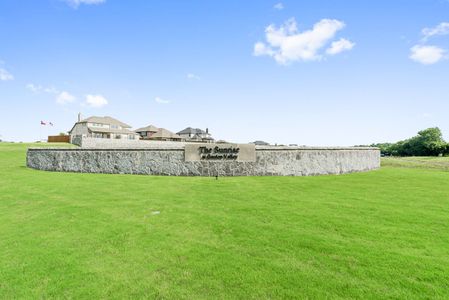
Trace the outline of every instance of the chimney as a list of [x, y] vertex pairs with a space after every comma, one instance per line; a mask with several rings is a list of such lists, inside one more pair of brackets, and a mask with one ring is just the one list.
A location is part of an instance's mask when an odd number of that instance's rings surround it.
[[206, 130], [206, 134], [210, 133], [209, 132], [207, 127]]
[[81, 120], [81, 113], [78, 113], [78, 122], [82, 121]]

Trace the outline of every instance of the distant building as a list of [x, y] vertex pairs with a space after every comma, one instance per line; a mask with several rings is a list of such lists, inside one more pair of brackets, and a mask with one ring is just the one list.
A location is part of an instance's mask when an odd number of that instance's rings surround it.
[[150, 139], [152, 140], [171, 141], [182, 141], [183, 139], [182, 137], [166, 129], [162, 128], [158, 128], [158, 131], [151, 136]]
[[136, 130], [134, 131], [138, 134], [139, 134], [142, 139], [151, 139], [151, 138], [154, 134], [158, 132], [159, 128], [155, 127], [157, 126], [150, 125]]
[[108, 139], [125, 139], [132, 140], [139, 139], [139, 135], [134, 132], [128, 129], [132, 127], [118, 120], [108, 116], [102, 117], [94, 116], [81, 120], [80, 114], [78, 117], [78, 122], [75, 123], [73, 127], [69, 132], [72, 141], [74, 137], [86, 137]]
[[177, 135], [181, 136], [183, 138], [187, 141], [191, 141], [196, 142], [194, 141], [201, 142], [213, 142], [214, 140], [206, 127], [205, 131], [201, 130], [203, 129], [188, 127], [183, 130], [177, 133]]
[[172, 141], [183, 141], [182, 137], [164, 128], [159, 128], [153, 125], [151, 125], [135, 130], [136, 133], [140, 135], [141, 139], [148, 140]]
[[264, 141], [261, 141], [257, 140], [259, 141], [255, 141], [250, 144], [260, 145], [258, 146], [266, 145], [270, 145], [269, 143]]

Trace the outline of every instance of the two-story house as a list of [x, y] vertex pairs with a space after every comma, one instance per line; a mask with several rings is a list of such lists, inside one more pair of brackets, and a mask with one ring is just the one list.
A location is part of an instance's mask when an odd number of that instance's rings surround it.
[[199, 128], [196, 128], [188, 127], [176, 134], [180, 136], [187, 141], [209, 142], [211, 142], [214, 140], [209, 132], [209, 131], [206, 127], [205, 131]]
[[136, 133], [130, 130], [131, 126], [124, 123], [118, 120], [108, 116], [102, 117], [94, 116], [81, 120], [79, 115], [78, 121], [69, 132], [72, 139], [75, 137], [89, 137], [93, 138], [114, 139], [125, 139], [132, 140], [139, 139], [139, 135]]

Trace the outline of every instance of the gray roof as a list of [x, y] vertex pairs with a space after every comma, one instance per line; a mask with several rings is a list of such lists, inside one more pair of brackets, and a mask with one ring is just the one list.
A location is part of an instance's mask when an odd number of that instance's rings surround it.
[[92, 127], [88, 127], [89, 131], [93, 132], [106, 133], [126, 134], [131, 134], [136, 135], [138, 134], [134, 132], [127, 129], [115, 129]]
[[157, 132], [159, 128], [155, 126], [151, 125], [147, 125], [149, 126], [144, 127], [134, 130], [136, 132]]
[[181, 134], [203, 134], [206, 132], [199, 128], [197, 128], [188, 127], [184, 129], [177, 133], [178, 135]]
[[268, 142], [257, 140], [259, 141], [255, 141], [250, 144], [261, 145], [269, 145], [269, 143], [266, 143]]
[[150, 137], [153, 138], [165, 138], [178, 139], [182, 139], [182, 137], [168, 130], [163, 128], [159, 128], [157, 132]]
[[92, 116], [81, 121], [77, 123], [97, 123], [102, 124], [117, 125], [122, 127], [123, 128], [129, 128], [133, 127], [116, 119], [108, 116], [100, 117], [96, 116]]
[[200, 134], [196, 134], [192, 137], [195, 139], [204, 140], [213, 140], [213, 138], [209, 136], [203, 137], [202, 138]]

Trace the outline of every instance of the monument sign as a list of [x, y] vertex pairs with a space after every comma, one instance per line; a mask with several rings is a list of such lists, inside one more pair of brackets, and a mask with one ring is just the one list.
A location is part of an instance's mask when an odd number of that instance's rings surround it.
[[256, 154], [255, 145], [251, 144], [216, 144], [207, 143], [203, 144], [185, 144], [185, 161], [227, 161], [250, 162], [256, 162]]

